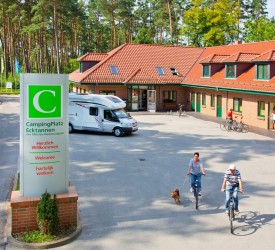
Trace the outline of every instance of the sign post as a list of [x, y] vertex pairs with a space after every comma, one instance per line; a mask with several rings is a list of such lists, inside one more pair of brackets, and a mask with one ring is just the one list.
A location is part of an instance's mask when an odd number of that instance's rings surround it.
[[8, 88], [9, 90], [10, 88], [11, 93], [12, 91], [12, 82], [6, 82], [6, 93]]
[[20, 102], [21, 106], [20, 125], [20, 196], [39, 196], [46, 191], [53, 194], [68, 193], [68, 117], [67, 113], [68, 101], [68, 75], [56, 74], [20, 74]]

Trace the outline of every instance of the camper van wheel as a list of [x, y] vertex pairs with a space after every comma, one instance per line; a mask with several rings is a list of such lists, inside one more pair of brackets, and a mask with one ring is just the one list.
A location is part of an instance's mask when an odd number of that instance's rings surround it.
[[119, 137], [123, 135], [123, 132], [121, 128], [115, 128], [114, 131], [114, 135], [117, 137]]
[[70, 123], [69, 126], [69, 133], [72, 133], [73, 131], [74, 130], [72, 125]]

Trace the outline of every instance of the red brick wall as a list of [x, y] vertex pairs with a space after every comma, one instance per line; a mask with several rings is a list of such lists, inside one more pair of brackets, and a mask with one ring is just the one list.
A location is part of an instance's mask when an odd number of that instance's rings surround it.
[[[11, 197], [11, 206], [12, 220], [11, 225], [12, 229], [12, 233], [17, 233], [29, 231], [38, 229], [36, 218], [36, 208], [39, 201], [41, 197], [22, 197], [19, 195], [19, 191], [13, 191]], [[68, 192], [69, 193], [61, 194], [57, 195], [58, 214], [59, 218], [59, 224], [63, 226], [77, 226], [77, 206], [78, 194], [77, 194], [74, 186], [70, 186]]]
[[[261, 128], [267, 129], [272, 126], [269, 125], [270, 121], [270, 113], [272, 109], [275, 102], [275, 96], [268, 96], [252, 94], [248, 94], [237, 92], [229, 92], [223, 91], [219, 88], [215, 89], [208, 89], [188, 88], [180, 86], [163, 86], [155, 86], [156, 94], [156, 105], [157, 111], [163, 111], [173, 109], [173, 110], [178, 108], [177, 104], [184, 104], [184, 110], [189, 111], [191, 110], [191, 93], [194, 92], [195, 94], [195, 101], [197, 93], [203, 94], [204, 92], [206, 95], [206, 105], [204, 106], [201, 105], [201, 113], [213, 116], [217, 116], [217, 95], [222, 96], [222, 118], [225, 119], [230, 108], [233, 108], [233, 97], [242, 98], [242, 108], [243, 122], [249, 125]], [[100, 90], [116, 90], [116, 95], [123, 99], [128, 99], [128, 88], [125, 86], [116, 86], [106, 85], [96, 86], [92, 86], [86, 85], [88, 86], [79, 86], [85, 88], [89, 88], [89, 92], [93, 89], [97, 95]], [[176, 104], [173, 103], [171, 107], [164, 107], [163, 96], [163, 91], [177, 91], [177, 100]], [[265, 101], [266, 105], [265, 110], [265, 117], [258, 117], [258, 101]], [[210, 104], [211, 94], [215, 95], [215, 107], [213, 108]], [[239, 116], [238, 119], [240, 118], [241, 113], [234, 113]], [[275, 68], [275, 64], [270, 66]], [[248, 65], [244, 65], [245, 68]]]

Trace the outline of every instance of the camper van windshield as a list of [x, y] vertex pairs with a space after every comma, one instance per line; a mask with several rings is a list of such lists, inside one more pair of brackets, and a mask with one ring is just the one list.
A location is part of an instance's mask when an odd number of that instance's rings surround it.
[[105, 97], [115, 103], [120, 103], [121, 101], [121, 100], [113, 96], [107, 96]]
[[118, 118], [127, 118], [128, 116], [128, 114], [126, 113], [124, 109], [118, 109], [114, 110], [114, 111]]

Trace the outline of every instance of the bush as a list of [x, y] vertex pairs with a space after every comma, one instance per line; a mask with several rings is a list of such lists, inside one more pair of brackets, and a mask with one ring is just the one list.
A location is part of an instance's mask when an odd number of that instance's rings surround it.
[[37, 221], [39, 229], [42, 234], [53, 234], [56, 230], [58, 226], [59, 219], [58, 218], [58, 211], [56, 195], [54, 193], [53, 199], [51, 199], [51, 195], [46, 191], [43, 193], [37, 206]]

